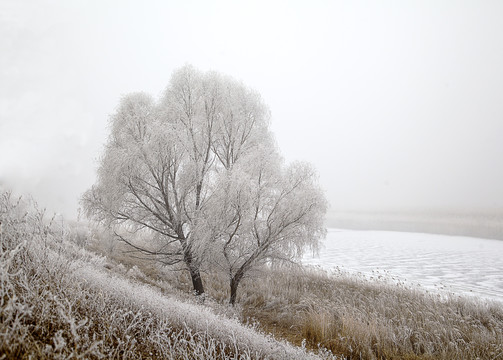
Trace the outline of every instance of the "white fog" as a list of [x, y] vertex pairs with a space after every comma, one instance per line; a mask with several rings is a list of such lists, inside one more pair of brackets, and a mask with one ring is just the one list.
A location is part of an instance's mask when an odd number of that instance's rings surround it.
[[37, 358], [216, 359], [501, 359], [503, 355], [503, 50], [503, 1], [442, 0], [380, 1], [358, 0], [268, 1], [0, 0], [0, 359]]
[[198, 2], [125, 2], [8, 1], [1, 1], [0, 22], [0, 118], [0, 184], [21, 193], [31, 193], [46, 207], [75, 219], [80, 195], [94, 182], [97, 163], [108, 133], [107, 122], [123, 94], [142, 90], [156, 96], [164, 90], [172, 72], [187, 62], [203, 70], [216, 70], [232, 76], [258, 91], [271, 109], [271, 126], [284, 157], [288, 160], [307, 160], [315, 165], [331, 206], [329, 213], [345, 211], [406, 211], [469, 213], [487, 212], [503, 214], [503, 173], [501, 169], [503, 114], [503, 49], [502, 3], [498, 1], [392, 2], [363, 2], [315, 1], [311, 3], [278, 1], [237, 3], [230, 1]]

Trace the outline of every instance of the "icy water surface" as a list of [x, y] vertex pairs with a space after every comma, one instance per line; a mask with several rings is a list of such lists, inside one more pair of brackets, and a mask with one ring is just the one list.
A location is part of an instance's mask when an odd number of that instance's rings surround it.
[[306, 255], [303, 260], [304, 264], [318, 265], [326, 269], [338, 267], [349, 272], [360, 272], [375, 277], [375, 271], [387, 271], [391, 276], [395, 276], [412, 284], [418, 284], [427, 289], [444, 289], [455, 293], [466, 294], [503, 301], [503, 241], [464, 237], [416, 233], [377, 231], [361, 231], [329, 229], [318, 256]]

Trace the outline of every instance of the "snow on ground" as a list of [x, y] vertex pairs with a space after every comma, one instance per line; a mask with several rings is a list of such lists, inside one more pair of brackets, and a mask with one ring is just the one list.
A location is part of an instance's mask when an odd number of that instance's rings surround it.
[[303, 264], [318, 265], [328, 270], [338, 267], [349, 272], [360, 272], [369, 276], [380, 276], [387, 272], [390, 276], [399, 278], [411, 284], [418, 284], [427, 289], [440, 289], [462, 294], [469, 294], [478, 297], [499, 300], [503, 299], [503, 241], [466, 237], [416, 233], [381, 231], [363, 231], [330, 229], [317, 256], [307, 255], [303, 258]]

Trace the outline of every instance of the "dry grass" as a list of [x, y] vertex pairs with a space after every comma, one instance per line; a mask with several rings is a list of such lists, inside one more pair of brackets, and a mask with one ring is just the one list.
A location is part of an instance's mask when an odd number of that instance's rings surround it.
[[476, 301], [451, 295], [427, 293], [383, 277], [371, 280], [363, 277], [340, 272], [328, 273], [319, 269], [291, 269], [264, 270], [263, 276], [256, 280], [248, 279], [241, 289], [239, 298], [244, 314], [259, 321], [265, 329], [298, 344], [304, 339], [312, 349], [323, 347], [352, 359], [494, 359], [503, 358], [503, 307], [501, 303]]
[[[503, 359], [503, 304], [461, 297], [445, 293], [430, 293], [390, 279], [387, 275], [378, 273], [371, 279], [338, 271], [329, 273], [320, 269], [291, 267], [274, 269], [266, 268], [243, 281], [238, 291], [238, 303], [236, 311], [240, 316], [241, 321], [254, 324], [273, 336], [316, 351], [323, 347], [343, 358], [354, 359]], [[229, 299], [228, 280], [223, 274], [206, 274], [204, 278], [208, 299], [223, 305]], [[159, 270], [164, 279], [171, 279], [170, 284], [185, 292], [190, 293], [190, 283], [183, 273]], [[145, 266], [147, 273], [152, 265]], [[158, 286], [163, 286], [159, 279]]]
[[92, 254], [70, 241], [74, 236], [44, 221], [43, 212], [31, 208], [33, 204], [12, 200], [7, 192], [0, 195], [0, 221], [2, 225], [0, 236], [0, 359], [159, 359], [280, 359], [289, 358], [296, 359], [315, 358], [315, 356], [284, 342], [278, 342], [248, 326], [244, 326], [235, 319], [217, 315], [207, 308], [196, 304], [182, 302], [175, 298], [165, 296], [157, 289], [134, 280], [138, 276], [148, 277], [137, 269], [111, 265], [106, 258]]
[[[464, 298], [444, 293], [430, 293], [390, 279], [387, 275], [376, 273], [372, 279], [339, 271], [329, 273], [320, 269], [291, 267], [287, 268], [264, 268], [243, 281], [238, 291], [238, 303], [234, 313], [244, 322], [254, 324], [277, 338], [285, 339], [294, 344], [318, 351], [322, 347], [343, 358], [355, 359], [503, 359], [503, 303], [478, 301], [472, 298]], [[157, 267], [150, 262], [140, 262], [122, 257], [128, 267], [137, 266], [146, 281], [166, 289], [178, 288], [181, 294], [190, 294], [190, 281], [184, 272], [174, 272]], [[204, 278], [208, 298], [206, 305], [214, 307], [216, 301], [224, 309], [229, 297], [229, 284], [225, 274], [205, 273]]]
[[[392, 281], [381, 273], [370, 279], [337, 271], [329, 274], [319, 269], [283, 268], [266, 268], [244, 280], [238, 291], [238, 304], [236, 308], [227, 307], [229, 282], [224, 274], [204, 273], [204, 279], [208, 296], [204, 306], [198, 305], [190, 294], [190, 281], [184, 272], [167, 270], [154, 264], [125, 256], [118, 245], [107, 241], [105, 235], [79, 229], [78, 235], [66, 229], [62, 235], [61, 226], [55, 228], [43, 220], [43, 214], [22, 202], [14, 203], [3, 193], [0, 199], [0, 219], [2, 226], [0, 237], [0, 359], [46, 358], [127, 359], [153, 358], [184, 359], [276, 358], [281, 359], [315, 357], [301, 348], [296, 349], [285, 343], [277, 342], [261, 333], [257, 328], [294, 344], [318, 351], [319, 358], [337, 358], [322, 348], [347, 359], [503, 359], [503, 306], [499, 303], [484, 302], [443, 294], [429, 293]], [[108, 256], [95, 256], [76, 244], [86, 245]]]

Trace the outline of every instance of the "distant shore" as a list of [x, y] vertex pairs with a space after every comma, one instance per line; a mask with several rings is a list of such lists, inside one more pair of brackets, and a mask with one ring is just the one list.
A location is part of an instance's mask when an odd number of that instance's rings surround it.
[[434, 212], [372, 212], [358, 211], [342, 212], [337, 211], [327, 215], [326, 226], [333, 228], [340, 228], [358, 230], [382, 230], [429, 233], [464, 236], [503, 240], [503, 211], [483, 212], [475, 214], [466, 213]]

